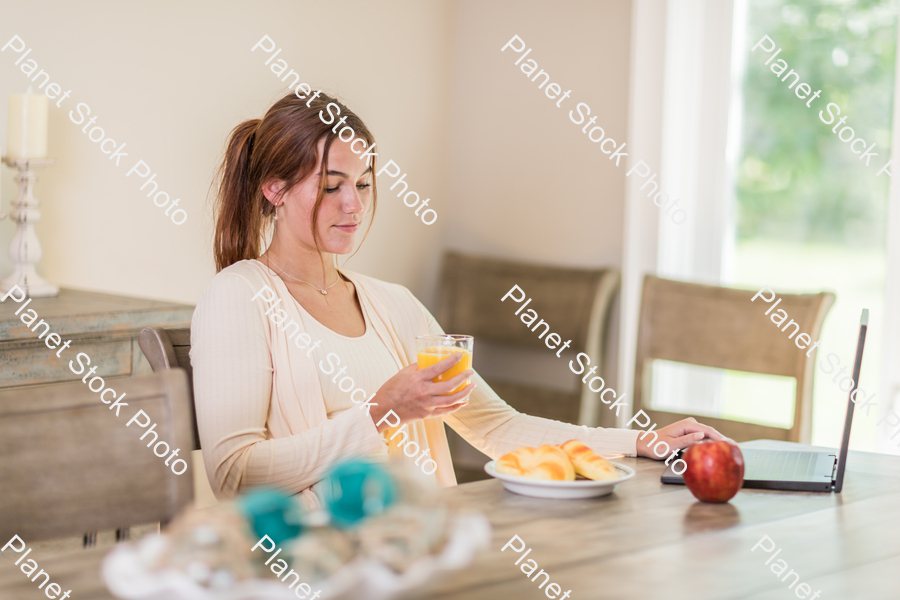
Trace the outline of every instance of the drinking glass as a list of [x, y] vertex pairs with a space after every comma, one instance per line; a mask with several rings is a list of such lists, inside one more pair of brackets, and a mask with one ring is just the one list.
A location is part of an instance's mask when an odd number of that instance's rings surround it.
[[[460, 361], [441, 375], [432, 380], [436, 383], [448, 380], [472, 367], [472, 360], [474, 339], [471, 335], [446, 334], [442, 335], [434, 335], [416, 336], [418, 369], [424, 369], [456, 353], [462, 353], [463, 355]], [[456, 389], [443, 395], [455, 393], [463, 389], [469, 383], [468, 379]]]

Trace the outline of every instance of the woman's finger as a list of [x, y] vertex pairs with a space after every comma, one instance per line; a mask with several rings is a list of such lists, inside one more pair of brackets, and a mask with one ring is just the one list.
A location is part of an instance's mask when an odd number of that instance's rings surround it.
[[[712, 427], [686, 419], [673, 424], [673, 428], [670, 435], [674, 437], [692, 433], [702, 433], [707, 437], [714, 440], [724, 440], [725, 436], [720, 433]], [[699, 439], [703, 439], [701, 436]]]
[[423, 379], [432, 380], [447, 371], [459, 362], [463, 356], [463, 352], [453, 352], [450, 356], [439, 361], [433, 365], [420, 370], [419, 373]]
[[444, 395], [438, 395], [427, 401], [426, 400], [426, 405], [430, 408], [434, 409], [447, 407], [461, 402], [467, 398], [475, 388], [475, 383], [470, 383], [460, 391], [455, 393]]
[[673, 450], [686, 448], [702, 440], [704, 435], [702, 432], [695, 432], [678, 437], [671, 437], [665, 441], [670, 447]]
[[434, 384], [430, 392], [436, 395], [446, 395], [462, 385], [476, 373], [472, 370], [467, 370], [445, 381]]

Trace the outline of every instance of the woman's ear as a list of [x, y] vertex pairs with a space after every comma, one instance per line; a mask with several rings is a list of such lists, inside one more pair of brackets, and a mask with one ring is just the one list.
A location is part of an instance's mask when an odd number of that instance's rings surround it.
[[285, 185], [284, 181], [276, 179], [272, 179], [264, 183], [262, 189], [264, 195], [267, 200], [276, 205], [277, 205], [282, 191]]

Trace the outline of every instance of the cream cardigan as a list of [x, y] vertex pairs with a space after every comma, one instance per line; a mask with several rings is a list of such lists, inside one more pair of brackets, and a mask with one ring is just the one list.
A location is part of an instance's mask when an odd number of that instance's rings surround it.
[[[279, 305], [304, 331], [299, 307], [280, 278], [257, 260], [241, 260], [217, 274], [203, 294], [193, 316], [191, 331], [191, 354], [198, 425], [208, 479], [218, 498], [228, 497], [251, 487], [270, 485], [301, 494], [309, 506], [319, 505], [314, 486], [334, 463], [344, 458], [386, 453], [385, 440], [365, 411], [353, 408], [328, 419], [316, 365], [318, 359], [293, 343], [295, 328], [290, 328], [291, 338], [265, 315], [267, 304], [250, 299], [266, 285], [284, 299]], [[521, 414], [508, 405], [476, 374], [473, 380], [477, 385], [466, 407], [446, 417], [416, 421], [408, 425], [419, 439], [425, 439], [438, 466], [435, 476], [441, 486], [453, 486], [456, 482], [443, 424], [447, 423], [473, 446], [494, 459], [521, 446], [561, 443], [572, 438], [580, 439], [599, 453], [635, 455], [638, 430], [589, 428]], [[416, 360], [415, 336], [443, 332], [428, 310], [405, 287], [346, 271], [342, 271], [353, 284], [372, 328], [394, 357], [398, 371]], [[329, 343], [326, 338], [318, 351], [323, 357]], [[343, 364], [353, 365], [353, 356], [341, 357]]]

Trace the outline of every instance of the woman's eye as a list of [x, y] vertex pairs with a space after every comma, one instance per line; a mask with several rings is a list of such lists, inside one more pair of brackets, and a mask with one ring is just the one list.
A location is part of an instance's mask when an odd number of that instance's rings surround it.
[[368, 183], [364, 184], [357, 184], [357, 188], [360, 189], [364, 189], [370, 187], [371, 187], [371, 183]]
[[337, 186], [333, 188], [325, 188], [325, 192], [329, 193], [333, 193], [337, 191], [340, 187], [341, 186]]

